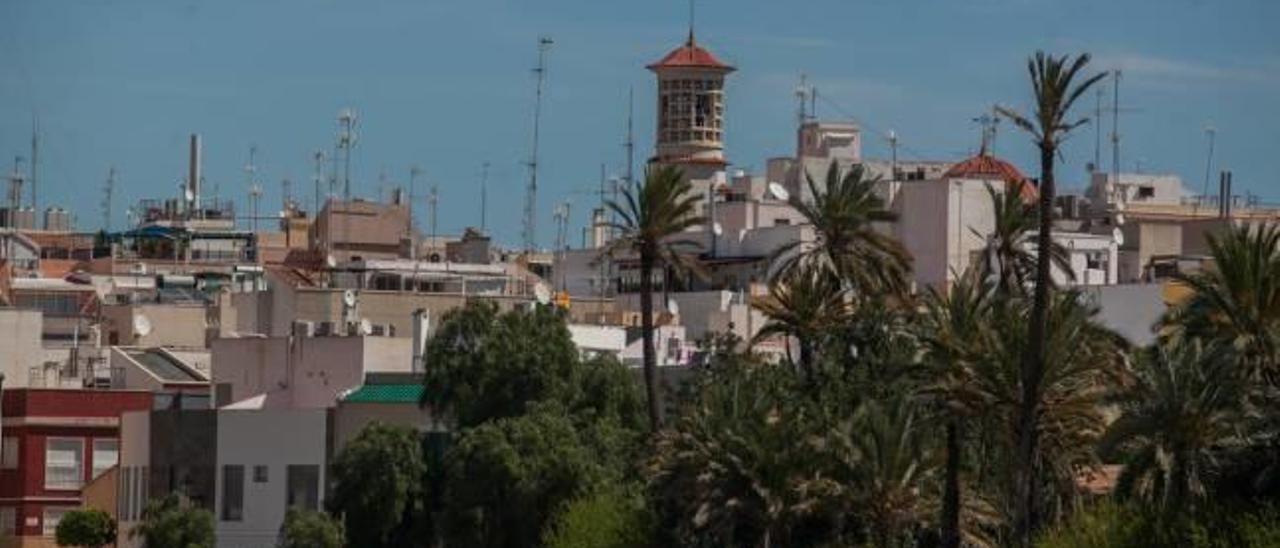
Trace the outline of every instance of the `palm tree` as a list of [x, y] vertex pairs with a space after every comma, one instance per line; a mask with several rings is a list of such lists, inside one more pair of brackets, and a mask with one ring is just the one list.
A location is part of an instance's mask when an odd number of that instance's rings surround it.
[[1255, 228], [1234, 227], [1221, 234], [1208, 236], [1212, 265], [1198, 272], [1187, 275], [1177, 275], [1176, 279], [1191, 289], [1191, 295], [1170, 310], [1162, 321], [1162, 334], [1172, 338], [1199, 338], [1215, 340], [1240, 350], [1240, 357], [1247, 374], [1267, 380], [1273, 386], [1280, 386], [1280, 225], [1266, 224]]
[[1104, 77], [1105, 73], [1096, 74], [1077, 83], [1076, 78], [1088, 63], [1090, 55], [1054, 57], [1039, 50], [1028, 62], [1028, 69], [1036, 104], [1032, 120], [1004, 107], [998, 111], [1031, 135], [1040, 153], [1039, 224], [1033, 308], [1029, 319], [1030, 343], [1023, 361], [1025, 383], [1018, 429], [1020, 440], [1017, 463], [1020, 509], [1017, 529], [1019, 541], [1024, 545], [1029, 545], [1034, 527], [1032, 509], [1032, 484], [1035, 474], [1033, 470], [1036, 447], [1036, 422], [1038, 395], [1032, 392], [1037, 388], [1045, 366], [1045, 350], [1043, 339], [1047, 329], [1051, 277], [1052, 209], [1055, 196], [1054, 164], [1061, 141], [1074, 129], [1088, 122], [1087, 118], [1071, 120], [1071, 109], [1075, 102]]
[[1205, 497], [1213, 476], [1222, 471], [1223, 457], [1230, 449], [1242, 445], [1241, 427], [1244, 421], [1241, 403], [1245, 387], [1240, 376], [1234, 374], [1229, 348], [1218, 344], [1189, 340], [1149, 348], [1138, 362], [1136, 387], [1125, 397], [1122, 416], [1111, 425], [1099, 448], [1103, 456], [1121, 456], [1126, 465], [1117, 488], [1122, 495], [1138, 497], [1165, 510], [1176, 512], [1186, 509], [1188, 504]]
[[633, 191], [629, 188], [623, 192], [624, 202], [610, 201], [606, 204], [620, 220], [609, 225], [620, 233], [604, 250], [604, 254], [613, 255], [624, 251], [638, 256], [640, 264], [640, 281], [639, 285], [642, 314], [643, 364], [650, 424], [653, 431], [660, 430], [662, 422], [661, 396], [658, 385], [654, 339], [653, 272], [657, 265], [683, 270], [699, 270], [690, 252], [698, 248], [698, 242], [679, 237], [689, 229], [704, 223], [704, 219], [696, 213], [698, 197], [691, 194], [692, 186], [679, 169], [667, 165], [646, 170], [645, 182]]
[[967, 419], [991, 407], [991, 399], [978, 382], [976, 364], [986, 356], [991, 337], [994, 291], [982, 269], [970, 267], [945, 294], [931, 287], [926, 295], [920, 330], [925, 356], [923, 371], [925, 377], [919, 392], [934, 408], [945, 426], [946, 436], [945, 469], [940, 526], [941, 547], [956, 548], [961, 544], [961, 506], [962, 430]]
[[815, 230], [816, 241], [811, 243], [793, 242], [778, 249], [773, 256], [779, 265], [774, 276], [779, 276], [803, 262], [816, 262], [862, 294], [890, 293], [905, 294], [911, 262], [910, 256], [896, 239], [877, 231], [875, 224], [895, 222], [898, 215], [885, 208], [884, 200], [875, 192], [876, 178], [866, 177], [862, 165], [854, 165], [842, 177], [838, 165], [833, 161], [827, 172], [825, 189], [821, 189], [806, 171], [805, 179], [813, 197], [811, 203], [792, 195], [791, 204]]
[[[987, 242], [981, 253], [981, 266], [988, 271], [988, 277], [995, 277], [998, 289], [1005, 295], [1022, 294], [1033, 277], [1036, 267], [1036, 255], [1032, 250], [1039, 217], [1037, 208], [1023, 199], [1024, 188], [1028, 183], [1024, 180], [1006, 183], [1005, 188], [1001, 191], [988, 184], [987, 189], [993, 208], [994, 227], [990, 234], [982, 234], [972, 228], [974, 235], [985, 238]], [[1054, 264], [1069, 276], [1073, 275], [1070, 265], [1068, 251], [1060, 242], [1052, 241], [1051, 246], [1051, 257]]]
[[[753, 306], [767, 316], [769, 320], [754, 337], [755, 343], [778, 335], [786, 338], [795, 337], [799, 344], [799, 367], [809, 381], [814, 381], [815, 356], [819, 342], [834, 329], [844, 324], [851, 314], [851, 306], [838, 280], [830, 272], [818, 268], [810, 262], [791, 269], [780, 279], [771, 284], [769, 298], [754, 302]], [[790, 359], [790, 343], [786, 350]]]

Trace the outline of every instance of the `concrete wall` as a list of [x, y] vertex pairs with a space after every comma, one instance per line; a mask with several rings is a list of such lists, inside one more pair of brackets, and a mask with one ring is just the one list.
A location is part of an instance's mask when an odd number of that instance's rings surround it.
[[362, 384], [365, 372], [408, 372], [411, 367], [411, 339], [398, 337], [303, 337], [299, 338], [277, 337], [270, 338], [249, 337], [234, 339], [220, 339], [213, 342], [213, 367], [214, 385], [231, 384], [231, 401], [236, 402], [262, 393], [287, 392], [291, 406], [299, 408], [331, 408], [341, 393]]
[[[127, 304], [103, 306], [103, 315], [107, 323], [106, 330], [108, 342], [114, 340], [113, 345], [132, 346], [195, 348], [206, 348], [207, 308], [202, 305], [176, 304]], [[145, 335], [135, 330], [134, 317], [139, 315], [145, 316], [150, 323], [151, 331]]]
[[[243, 519], [239, 521], [224, 521], [219, 511], [216, 522], [217, 546], [229, 548], [273, 548], [286, 511], [287, 465], [314, 465], [320, 469], [316, 487], [318, 508], [324, 507], [326, 476], [328, 423], [326, 410], [220, 410], [217, 415], [217, 500], [214, 508], [221, 511], [223, 501], [224, 465], [243, 465], [244, 471]], [[267, 466], [267, 482], [254, 481], [254, 466]]]
[[1152, 327], [1167, 307], [1162, 298], [1163, 284], [1131, 284], [1095, 287], [1085, 289], [1085, 296], [1100, 306], [1100, 319], [1104, 325], [1118, 332], [1135, 345], [1145, 345], [1154, 342], [1155, 337]]
[[332, 455], [336, 455], [370, 423], [376, 420], [388, 424], [413, 428], [420, 431], [440, 431], [442, 427], [434, 422], [430, 411], [419, 406], [415, 403], [361, 403], [342, 402], [335, 410], [333, 416], [334, 425]]
[[31, 386], [30, 372], [32, 367], [42, 367], [45, 358], [41, 342], [43, 319], [41, 311], [10, 308], [0, 308], [0, 371], [5, 375], [4, 388], [18, 388]]

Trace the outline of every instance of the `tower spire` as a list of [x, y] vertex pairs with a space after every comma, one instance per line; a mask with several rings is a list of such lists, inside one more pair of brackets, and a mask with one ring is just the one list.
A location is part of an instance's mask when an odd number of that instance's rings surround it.
[[690, 46], [695, 44], [695, 35], [694, 31], [695, 25], [695, 10], [696, 0], [689, 0], [689, 5], [688, 38], [687, 42]]

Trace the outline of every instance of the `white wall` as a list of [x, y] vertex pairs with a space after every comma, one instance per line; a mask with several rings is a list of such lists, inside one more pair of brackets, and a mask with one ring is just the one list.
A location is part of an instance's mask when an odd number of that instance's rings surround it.
[[232, 385], [231, 402], [239, 401], [262, 393], [287, 392], [292, 406], [296, 408], [324, 408], [333, 406], [338, 394], [362, 384], [365, 372], [409, 372], [411, 368], [411, 339], [404, 337], [296, 337], [219, 339], [213, 342], [212, 363], [214, 384], [228, 383]]
[[[216, 525], [217, 547], [222, 548], [273, 548], [286, 511], [286, 466], [291, 465], [315, 465], [319, 467], [317, 490], [318, 509], [324, 507], [325, 484], [327, 480], [326, 459], [326, 444], [327, 416], [325, 410], [220, 410], [218, 414], [217, 443]], [[243, 520], [234, 522], [222, 520], [221, 510], [223, 505], [225, 465], [244, 465]], [[268, 465], [268, 477], [265, 483], [254, 482], [255, 465]]]
[[42, 366], [45, 358], [41, 340], [43, 325], [43, 317], [41, 311], [10, 308], [0, 308], [0, 371], [5, 375], [4, 388], [17, 388], [30, 386], [30, 368]]

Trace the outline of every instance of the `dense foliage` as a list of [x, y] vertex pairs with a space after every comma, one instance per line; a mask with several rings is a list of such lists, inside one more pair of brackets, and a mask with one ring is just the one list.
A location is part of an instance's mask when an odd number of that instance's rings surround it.
[[150, 501], [143, 510], [141, 523], [133, 528], [130, 534], [135, 538], [141, 538], [144, 548], [169, 548], [173, 547], [194, 548], [212, 548], [215, 542], [214, 527], [214, 516], [212, 512], [194, 506], [187, 500], [176, 494], [171, 494], [163, 498]]
[[101, 510], [92, 508], [85, 508], [70, 511], [63, 515], [55, 531], [55, 540], [59, 546], [76, 546], [94, 548], [116, 543], [117, 527], [115, 520], [107, 513]]
[[306, 510], [294, 507], [288, 510], [280, 530], [277, 548], [342, 548], [346, 542], [342, 524], [328, 514], [323, 512]]
[[332, 466], [332, 493], [327, 502], [333, 514], [343, 517], [346, 534], [353, 545], [373, 548], [415, 546], [424, 532], [414, 527], [425, 523], [424, 488], [427, 473], [420, 434], [409, 428], [374, 422], [364, 428], [357, 437], [347, 444], [336, 457]]

